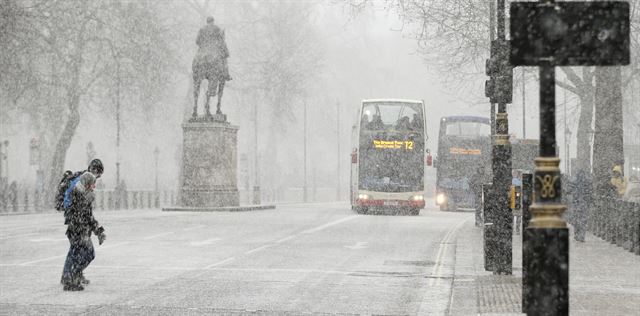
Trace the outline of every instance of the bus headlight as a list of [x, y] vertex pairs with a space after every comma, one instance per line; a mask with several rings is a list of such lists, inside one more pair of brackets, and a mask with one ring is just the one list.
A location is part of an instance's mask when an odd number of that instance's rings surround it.
[[368, 200], [369, 198], [370, 197], [366, 194], [358, 194], [358, 199], [364, 200]]
[[411, 200], [414, 201], [422, 201], [424, 200], [424, 196], [422, 195], [415, 195], [411, 197]]
[[445, 203], [446, 201], [446, 195], [443, 193], [438, 193], [436, 197], [436, 204], [440, 205]]

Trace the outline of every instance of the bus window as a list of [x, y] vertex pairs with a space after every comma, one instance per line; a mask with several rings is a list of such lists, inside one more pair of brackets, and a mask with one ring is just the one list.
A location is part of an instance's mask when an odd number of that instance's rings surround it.
[[457, 122], [451, 122], [447, 124], [445, 134], [448, 136], [467, 136], [465, 137], [474, 136], [485, 136], [490, 135], [490, 125], [485, 124], [478, 122], [468, 122], [461, 121]]
[[[361, 128], [371, 130], [408, 130], [421, 131], [423, 128], [423, 117], [421, 105], [412, 103], [394, 103], [372, 102], [364, 104], [361, 119]], [[371, 118], [370, 122], [367, 121]]]

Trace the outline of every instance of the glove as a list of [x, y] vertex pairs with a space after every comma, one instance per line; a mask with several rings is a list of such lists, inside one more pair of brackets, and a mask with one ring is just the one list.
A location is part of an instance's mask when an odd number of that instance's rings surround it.
[[99, 245], [103, 245], [102, 244], [106, 239], [106, 235], [103, 231], [102, 233], [98, 234]]

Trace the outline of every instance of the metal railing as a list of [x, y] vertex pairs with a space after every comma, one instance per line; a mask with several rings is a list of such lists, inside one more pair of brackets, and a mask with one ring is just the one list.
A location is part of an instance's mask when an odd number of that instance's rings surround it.
[[640, 256], [640, 203], [637, 203], [614, 198], [598, 197], [592, 204], [588, 224], [588, 230], [598, 237], [602, 239], [618, 246], [635, 254]]
[[[95, 210], [113, 210], [144, 209], [157, 208], [176, 205], [177, 195], [174, 191], [130, 191], [96, 190]], [[0, 214], [33, 213], [55, 212], [53, 201], [44, 201], [44, 195], [34, 190], [18, 190], [20, 189], [0, 194]]]

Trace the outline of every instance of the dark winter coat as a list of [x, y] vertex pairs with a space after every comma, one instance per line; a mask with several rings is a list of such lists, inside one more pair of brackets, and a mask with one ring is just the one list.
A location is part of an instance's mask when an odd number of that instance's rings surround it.
[[98, 233], [99, 223], [95, 219], [92, 212], [95, 196], [92, 190], [85, 188], [95, 184], [95, 177], [89, 173], [85, 173], [80, 177], [85, 177], [89, 180], [81, 179], [71, 191], [71, 197], [72, 203], [70, 207], [65, 210], [65, 221], [68, 225], [66, 234], [71, 238], [80, 237], [91, 237], [91, 232]]

